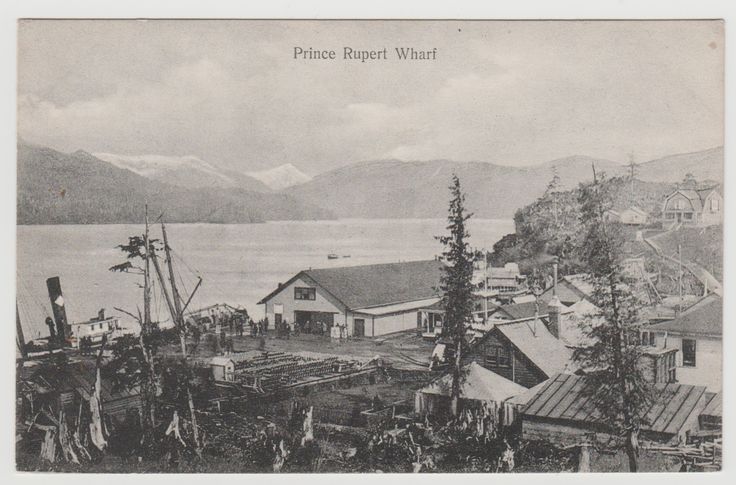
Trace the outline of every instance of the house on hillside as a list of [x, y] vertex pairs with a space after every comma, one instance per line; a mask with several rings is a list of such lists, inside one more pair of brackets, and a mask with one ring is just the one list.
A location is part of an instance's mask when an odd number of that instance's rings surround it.
[[[560, 445], [575, 444], [588, 439], [605, 442], [617, 434], [604, 421], [602, 411], [593, 398], [595, 383], [588, 377], [562, 373], [555, 375], [542, 385], [533, 397], [527, 401], [522, 417], [522, 434], [525, 439], [545, 439]], [[647, 411], [641, 429], [641, 438], [669, 444], [685, 443], [688, 436], [699, 431], [699, 417], [712, 397], [704, 386], [670, 383], [654, 384], [654, 398]]]
[[402, 331], [423, 328], [423, 312], [440, 300], [438, 289], [444, 263], [437, 260], [430, 260], [322, 269], [302, 270], [258, 302], [265, 305], [265, 313], [270, 322], [278, 324], [284, 320], [301, 324], [305, 329], [325, 324], [329, 330], [333, 325], [346, 326], [349, 337], [376, 336]]
[[486, 289], [500, 293], [498, 294], [518, 293], [526, 289], [526, 277], [520, 273], [518, 265], [514, 263], [507, 263], [503, 268], [493, 267], [489, 267], [487, 270]]
[[612, 222], [619, 222], [626, 225], [638, 226], [646, 224], [649, 215], [643, 210], [635, 206], [633, 206], [620, 211], [617, 211], [612, 209], [605, 212], [604, 215], [605, 220]]
[[572, 360], [572, 350], [553, 334], [542, 319], [533, 317], [507, 322], [496, 322], [493, 328], [477, 340], [465, 357], [465, 361], [473, 361], [517, 384], [530, 388], [559, 372], [572, 372], [576, 368]]
[[680, 349], [676, 359], [678, 380], [683, 383], [706, 386], [710, 392], [719, 392], [722, 388], [722, 361], [723, 345], [722, 338], [723, 316], [722, 309], [723, 303], [722, 298], [714, 294], [710, 294], [688, 308], [672, 320], [646, 326], [641, 331], [642, 341], [653, 347], [664, 347]]
[[690, 225], [708, 226], [723, 223], [723, 197], [716, 187], [702, 189], [679, 188], [665, 197], [663, 205], [663, 220], [664, 224], [680, 223]]

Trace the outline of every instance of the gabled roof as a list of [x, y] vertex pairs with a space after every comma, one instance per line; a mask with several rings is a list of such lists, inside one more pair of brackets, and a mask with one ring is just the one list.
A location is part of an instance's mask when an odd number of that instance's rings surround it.
[[[558, 374], [548, 380], [529, 401], [524, 409], [523, 415], [589, 423], [604, 424], [601, 411], [594, 401], [594, 381], [586, 377], [569, 374]], [[655, 399], [647, 411], [642, 429], [650, 431], [672, 434], [678, 433], [690, 415], [699, 406], [703, 405], [701, 399], [706, 393], [706, 387], [671, 383], [654, 385]]]
[[490, 332], [499, 332], [515, 346], [530, 361], [548, 376], [565, 371], [573, 371], [576, 367], [572, 359], [573, 351], [560, 340], [553, 336], [541, 320], [529, 320], [518, 322], [498, 322]]
[[[556, 293], [561, 302], [574, 303], [584, 299], [588, 299], [593, 290], [592, 284], [585, 280], [585, 275], [569, 275], [563, 277], [558, 283]], [[552, 288], [550, 287], [540, 296], [540, 299], [546, 306], [552, 298]]]
[[488, 267], [488, 275], [489, 279], [516, 279], [517, 277], [521, 277], [521, 274], [519, 272], [510, 270], [506, 268], [496, 267]]
[[701, 416], [705, 416], [722, 418], [722, 394], [719, 392], [710, 397], [710, 399], [701, 413]]
[[682, 314], [672, 320], [651, 325], [648, 329], [656, 331], [676, 333], [682, 335], [689, 335], [712, 336], [721, 337], [723, 324], [723, 305], [722, 298], [714, 294], [710, 294], [682, 312]]
[[665, 197], [665, 205], [668, 200], [678, 193], [690, 200], [693, 206], [696, 211], [702, 211], [704, 201], [709, 196], [711, 192], [718, 192], [717, 187], [708, 187], [710, 188], [696, 189], [677, 189]]
[[302, 271], [264, 298], [259, 303], [264, 303], [296, 279], [305, 276], [334, 297], [349, 309], [360, 309], [412, 301], [430, 299], [439, 295], [440, 280], [444, 263], [437, 260], [419, 261], [307, 270]]
[[540, 316], [548, 314], [545, 305], [540, 305], [538, 311], [536, 301], [531, 301], [527, 302], [507, 304], [499, 307], [494, 314], [503, 313], [513, 320], [533, 318], [538, 312]]
[[[524, 387], [509, 380], [481, 366], [474, 361], [462, 368], [460, 384], [460, 397], [466, 399], [502, 402], [525, 391]], [[452, 387], [452, 374], [448, 374], [431, 383], [419, 391], [423, 393], [450, 396]]]
[[719, 195], [721, 195], [717, 187], [713, 186], [715, 187], [710, 187], [696, 190], [701, 200], [703, 201], [713, 192], [715, 192]]
[[640, 208], [636, 206], [632, 206], [628, 208], [623, 210], [622, 212], [631, 211], [643, 216], [648, 216], [648, 213]]

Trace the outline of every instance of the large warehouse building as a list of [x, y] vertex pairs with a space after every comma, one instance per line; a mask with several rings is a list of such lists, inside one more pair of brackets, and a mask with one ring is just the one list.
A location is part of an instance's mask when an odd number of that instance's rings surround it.
[[346, 325], [349, 336], [376, 336], [401, 331], [421, 328], [421, 314], [419, 310], [440, 301], [439, 290], [443, 263], [437, 260], [430, 260], [322, 269], [312, 269], [301, 271], [261, 300], [259, 304], [265, 304], [265, 313], [270, 322], [279, 323], [284, 320], [298, 323], [307, 328], [324, 324], [329, 328], [335, 325]]

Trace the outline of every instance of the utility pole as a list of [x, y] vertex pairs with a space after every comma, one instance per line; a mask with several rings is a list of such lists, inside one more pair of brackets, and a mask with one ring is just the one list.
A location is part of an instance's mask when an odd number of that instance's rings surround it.
[[683, 297], [682, 278], [682, 257], [681, 244], [678, 244], [678, 283], [679, 295], [678, 314], [681, 314], [682, 310]]
[[484, 271], [484, 298], [483, 296], [484, 308], [483, 323], [485, 324], [488, 317], [488, 290], [489, 292], [488, 285], [488, 252], [484, 248], [484, 258], [485, 262]]
[[634, 186], [634, 181], [636, 174], [636, 166], [633, 153], [629, 153], [629, 160], [630, 182], [630, 205], [634, 205], [634, 197], [635, 193]]

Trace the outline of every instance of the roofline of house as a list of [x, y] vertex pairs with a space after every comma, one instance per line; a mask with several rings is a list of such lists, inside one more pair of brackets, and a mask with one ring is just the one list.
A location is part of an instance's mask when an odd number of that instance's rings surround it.
[[257, 304], [267, 304], [268, 299], [269, 300], [278, 293], [286, 287], [301, 277], [305, 277], [309, 279], [314, 285], [319, 287], [334, 299], [338, 302], [347, 310], [351, 310], [347, 305], [316, 280], [307, 273], [308, 270], [302, 270], [284, 283], [279, 285], [277, 289], [268, 294], [267, 296], [260, 300]]
[[366, 310], [380, 307], [384, 306], [395, 305], [417, 301], [433, 299], [434, 298], [442, 298], [441, 295], [436, 294], [431, 296], [426, 296], [418, 298], [414, 298], [407, 300], [396, 301], [394, 302], [383, 303], [359, 307], [354, 309], [346, 306], [347, 309], [353, 312], [360, 312], [360, 310]]
[[[513, 348], [519, 354], [538, 371], [543, 375], [548, 378], [553, 377], [547, 373], [526, 354], [506, 335], [499, 329], [497, 325], [486, 334], [489, 335], [496, 330], [498, 330], [498, 332]], [[544, 325], [544, 323], [541, 324]], [[512, 357], [513, 360], [513, 354]]]
[[[659, 332], [668, 334], [668, 336], [672, 335], [676, 336], [687, 337], [706, 337], [716, 339], [722, 339], [722, 333], [718, 334], [710, 332], [706, 332], [690, 331], [677, 329], [657, 328], [658, 324], [654, 324], [649, 326], [649, 331], [653, 330]], [[644, 327], [645, 329], [648, 327]]]

